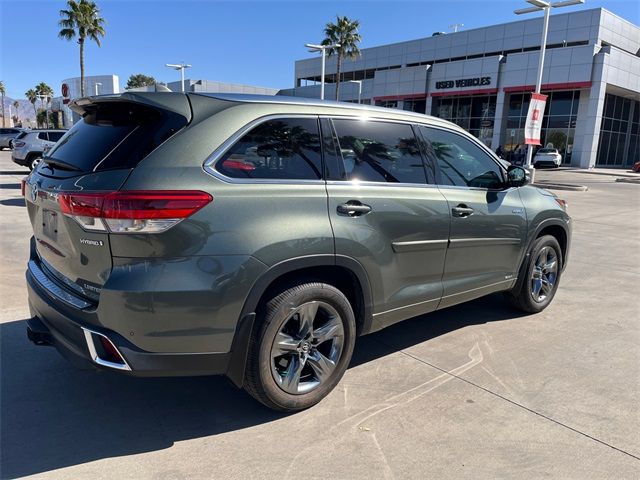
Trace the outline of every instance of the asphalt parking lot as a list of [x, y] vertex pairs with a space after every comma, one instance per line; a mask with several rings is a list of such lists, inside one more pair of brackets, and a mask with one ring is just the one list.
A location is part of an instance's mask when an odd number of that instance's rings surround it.
[[640, 479], [640, 185], [616, 183], [615, 176], [563, 171], [540, 171], [537, 178], [587, 185], [587, 192], [556, 192], [567, 201], [575, 223], [571, 258], [553, 305], [539, 315], [521, 316], [505, 305], [500, 294], [405, 322], [358, 340], [352, 365], [335, 391], [318, 406], [294, 415], [280, 415], [267, 410], [223, 378], [138, 379], [75, 370], [51, 348], [35, 347], [25, 337], [25, 319], [29, 316], [24, 277], [30, 228], [19, 187], [25, 172], [11, 163], [8, 150], [0, 153], [0, 477], [5, 478], [32, 476], [51, 478], [278, 478], [368, 478], [518, 478]]

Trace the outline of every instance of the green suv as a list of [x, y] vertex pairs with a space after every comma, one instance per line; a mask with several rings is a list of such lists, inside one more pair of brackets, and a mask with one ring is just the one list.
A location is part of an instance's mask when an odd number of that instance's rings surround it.
[[349, 364], [357, 336], [376, 331], [400, 321], [500, 291], [521, 311], [537, 313], [551, 303], [567, 260], [571, 230], [564, 202], [547, 191], [530, 186], [521, 167], [505, 167], [490, 150], [456, 125], [436, 118], [395, 110], [283, 97], [163, 93], [159, 92], [92, 97], [76, 100], [71, 107], [83, 117], [48, 153], [24, 182], [24, 196], [34, 232], [27, 274], [31, 314], [27, 336], [38, 345], [53, 345], [75, 364], [140, 376], [224, 374], [268, 407], [284, 411], [302, 410], [320, 401], [337, 385]]

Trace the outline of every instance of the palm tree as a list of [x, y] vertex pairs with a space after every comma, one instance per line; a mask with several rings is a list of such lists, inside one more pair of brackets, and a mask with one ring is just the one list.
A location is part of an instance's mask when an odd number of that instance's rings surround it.
[[[47, 107], [50, 102], [53, 95], [54, 94], [53, 89], [44, 82], [42, 82], [35, 86], [36, 95], [41, 99], [43, 108], [45, 112], [47, 112]], [[49, 119], [47, 114], [45, 113], [45, 117], [47, 128], [49, 128]]]
[[100, 47], [100, 37], [105, 37], [105, 31], [104, 27], [105, 21], [100, 15], [100, 11], [96, 4], [90, 0], [68, 0], [67, 4], [68, 9], [59, 10], [62, 18], [59, 22], [59, 26], [62, 27], [59, 33], [59, 37], [68, 40], [77, 37], [80, 47], [81, 97], [84, 97], [84, 51], [85, 41], [87, 38], [94, 41]]
[[13, 102], [13, 106], [15, 110], [14, 121], [14, 125], [19, 122], [19, 110], [20, 104], [17, 100]]
[[36, 91], [33, 89], [29, 89], [26, 93], [25, 91], [25, 96], [33, 106], [34, 110], [34, 115], [37, 115], [36, 104], [37, 98], [38, 100], [38, 95]]
[[0, 80], [0, 92], [2, 104], [2, 126], [4, 127], [6, 126], [5, 121], [5, 109], [4, 102], [6, 90], [5, 87], [4, 82]]
[[322, 42], [322, 45], [330, 45], [339, 44], [339, 47], [333, 47], [326, 50], [328, 56], [337, 55], [336, 87], [335, 92], [335, 99], [339, 100], [340, 72], [343, 58], [356, 58], [361, 54], [357, 44], [361, 41], [361, 37], [358, 32], [359, 20], [352, 20], [345, 16], [336, 16], [336, 23], [327, 23], [325, 29], [325, 38]]

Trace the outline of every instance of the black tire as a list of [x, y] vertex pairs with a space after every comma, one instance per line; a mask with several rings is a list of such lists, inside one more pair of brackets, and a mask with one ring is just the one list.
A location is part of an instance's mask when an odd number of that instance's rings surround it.
[[[517, 309], [527, 313], [537, 313], [545, 309], [552, 301], [559, 285], [562, 271], [563, 261], [562, 252], [559, 244], [555, 237], [549, 235], [545, 235], [536, 239], [531, 249], [530, 255], [525, 260], [527, 263], [526, 268], [522, 268], [523, 276], [514, 289], [505, 293], [507, 300]], [[549, 252], [551, 248], [556, 259], [556, 267], [555, 276], [552, 284], [546, 294], [544, 291], [544, 280], [540, 280], [542, 286], [538, 291], [539, 295], [536, 295], [537, 279], [534, 279], [534, 272], [543, 250]], [[546, 286], [550, 284], [550, 276], [546, 276], [547, 281]], [[540, 272], [544, 277], [544, 273]], [[540, 297], [544, 294], [544, 298]]]
[[33, 162], [38, 159], [42, 156], [42, 153], [36, 153], [38, 152], [28, 154], [25, 160], [26, 165], [29, 169], [31, 171], [34, 169], [35, 165], [33, 165]]
[[[330, 285], [322, 283], [305, 283], [288, 289], [268, 301], [256, 321], [249, 347], [244, 387], [249, 394], [268, 407], [277, 411], [292, 412], [308, 408], [316, 404], [329, 394], [341, 379], [349, 364], [353, 351], [356, 334], [355, 317], [349, 301], [341, 291]], [[333, 368], [324, 380], [318, 376], [318, 385], [309, 391], [295, 394], [285, 391], [284, 383], [293, 365], [302, 365], [297, 385], [313, 385], [315, 371], [316, 359], [320, 349], [330, 347], [329, 356], [337, 351], [335, 341], [340, 343], [340, 353], [331, 364]], [[311, 304], [316, 305], [317, 313], [312, 314], [311, 329], [308, 342], [302, 336], [298, 337], [293, 332], [291, 338], [296, 337], [295, 342], [303, 342], [297, 345], [298, 350], [273, 359], [276, 336], [282, 335], [283, 330], [289, 328], [302, 330], [303, 321], [297, 312]], [[316, 344], [317, 349], [312, 345], [310, 351], [308, 343], [319, 341], [311, 335], [330, 322], [336, 325], [342, 324], [342, 336], [340, 340], [330, 340]], [[286, 364], [286, 372], [278, 372], [279, 363]], [[276, 379], [276, 375], [281, 375], [281, 385]], [[305, 378], [313, 381], [300, 381]], [[307, 343], [305, 352], [303, 343]], [[325, 311], [333, 314], [325, 315]]]

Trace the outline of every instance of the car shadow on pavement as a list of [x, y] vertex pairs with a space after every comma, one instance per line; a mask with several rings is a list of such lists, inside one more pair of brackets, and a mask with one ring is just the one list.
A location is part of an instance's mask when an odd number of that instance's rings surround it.
[[[12, 478], [47, 472], [106, 458], [137, 454], [165, 449], [179, 441], [210, 436], [251, 427], [276, 420], [285, 416], [268, 410], [222, 377], [160, 378], [132, 378], [111, 373], [77, 370], [69, 364], [51, 347], [36, 347], [26, 339], [24, 319], [0, 324], [0, 478]], [[357, 340], [352, 366], [364, 364], [406, 348], [469, 325], [512, 319], [518, 315], [504, 303], [500, 295], [494, 295], [470, 303], [406, 321]]]
[[7, 206], [22, 206], [22, 207], [26, 206], [24, 198], [20, 197], [21, 198], [16, 198], [6, 199], [0, 200], [0, 205]]
[[4, 171], [0, 171], [0, 175], [29, 175], [31, 171], [27, 170], [22, 171], [18, 170], [2, 170]]

